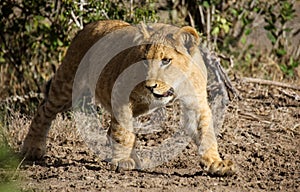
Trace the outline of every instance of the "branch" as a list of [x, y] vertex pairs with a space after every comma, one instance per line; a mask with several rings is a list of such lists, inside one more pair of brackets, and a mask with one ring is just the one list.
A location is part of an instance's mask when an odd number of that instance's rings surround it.
[[203, 26], [207, 25], [205, 24], [205, 20], [202, 6], [200, 4], [198, 8], [199, 9], [200, 17], [202, 26]]
[[243, 79], [242, 77], [242, 82], [253, 83], [255, 83], [263, 85], [272, 85], [282, 87], [288, 88], [300, 91], [300, 86], [287, 84], [288, 83], [284, 83], [273, 81], [267, 80], [255, 78], [244, 77]]
[[233, 68], [235, 64], [234, 63], [233, 56], [226, 56], [223, 54], [218, 54], [218, 58], [219, 57], [224, 60], [228, 60], [226, 61], [230, 62], [230, 68]]
[[300, 101], [300, 96], [298, 95], [294, 92], [288, 92], [287, 90], [279, 89], [278, 88], [279, 91], [288, 97], [293, 99], [297, 101]]
[[108, 21], [110, 19], [106, 12], [102, 9], [101, 10], [102, 16], [103, 14]]
[[207, 34], [208, 48], [210, 49], [211, 48], [210, 43], [211, 40], [210, 37], [211, 39], [210, 34], [211, 27], [210, 29], [211, 25], [210, 27], [211, 23], [211, 21], [210, 10], [211, 12], [210, 8], [207, 8], [207, 16], [206, 14], [207, 18], [207, 26], [206, 31], [207, 29]]
[[83, 29], [83, 26], [81, 25], [73, 11], [72, 9], [71, 12], [71, 16], [76, 25], [81, 29]]
[[192, 27], [195, 28], [195, 23], [193, 18], [189, 10], [188, 13], [188, 14], [190, 21]]

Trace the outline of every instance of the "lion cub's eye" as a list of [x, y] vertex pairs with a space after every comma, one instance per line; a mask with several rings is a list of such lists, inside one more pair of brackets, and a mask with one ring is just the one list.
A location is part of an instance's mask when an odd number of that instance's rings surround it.
[[147, 66], [148, 65], [148, 61], [147, 58], [142, 58], [142, 62]]
[[172, 59], [170, 58], [165, 58], [163, 59], [162, 60], [162, 65], [167, 65], [171, 63]]

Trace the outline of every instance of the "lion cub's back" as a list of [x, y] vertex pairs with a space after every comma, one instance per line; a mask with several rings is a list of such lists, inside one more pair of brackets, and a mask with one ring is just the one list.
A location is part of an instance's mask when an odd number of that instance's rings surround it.
[[103, 21], [99, 21], [91, 23], [85, 26], [76, 36], [71, 43], [70, 47], [68, 49], [64, 59], [56, 74], [56, 78], [63, 78], [63, 81], [72, 81], [76, 73], [78, 67], [81, 61], [88, 50], [100, 39], [109, 33], [127, 26], [131, 25], [123, 21], [113, 20], [105, 20]]

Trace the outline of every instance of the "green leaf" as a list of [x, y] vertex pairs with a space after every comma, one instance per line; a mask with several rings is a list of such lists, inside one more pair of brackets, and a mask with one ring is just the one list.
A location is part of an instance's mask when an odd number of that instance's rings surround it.
[[292, 58], [294, 57], [291, 57], [289, 63], [292, 68], [295, 68], [299, 66], [300, 62], [298, 61], [296, 61]]
[[5, 61], [5, 59], [4, 58], [0, 56], [0, 63], [4, 63]]
[[288, 71], [286, 70], [288, 70], [286, 65], [282, 64], [279, 65], [279, 66], [281, 70], [285, 73]]
[[214, 28], [211, 33], [213, 34], [211, 35], [218, 35], [220, 31], [220, 28], [218, 26]]
[[248, 36], [252, 31], [251, 28], [247, 28], [244, 33], [246, 33], [244, 34]]
[[227, 22], [227, 20], [223, 18], [221, 18], [220, 21], [222, 24], [226, 24]]
[[59, 39], [57, 39], [57, 42], [58, 46], [63, 46], [63, 42]]
[[203, 5], [205, 8], [209, 8], [210, 6], [208, 2], [209, 1], [205, 1], [204, 0]]
[[238, 16], [238, 11], [235, 9], [231, 8], [230, 10], [232, 14], [236, 17]]
[[269, 33], [268, 31], [267, 36], [272, 43], [273, 44], [277, 43], [276, 42], [276, 39], [274, 35], [270, 32]]
[[282, 56], [286, 54], [288, 52], [284, 49], [277, 49], [276, 52], [279, 56]]
[[259, 7], [254, 7], [253, 11], [257, 13], [261, 10], [260, 9]]
[[224, 31], [226, 34], [229, 33], [230, 28], [229, 25], [225, 24], [226, 25], [222, 25], [222, 27], [224, 30]]
[[240, 41], [241, 41], [242, 44], [246, 44], [246, 38], [247, 37], [243, 36]]
[[286, 28], [281, 29], [286, 32], [291, 32], [292, 30], [293, 29], [288, 27]]
[[29, 24], [25, 24], [25, 28], [27, 32], [30, 32], [31, 30], [31, 25]]

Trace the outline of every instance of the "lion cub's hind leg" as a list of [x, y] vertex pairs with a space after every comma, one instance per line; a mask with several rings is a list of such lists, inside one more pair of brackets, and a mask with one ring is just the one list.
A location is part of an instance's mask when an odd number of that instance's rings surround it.
[[54, 77], [51, 83], [48, 87], [50, 91], [46, 91], [46, 97], [40, 105], [36, 114], [32, 121], [30, 126], [29, 131], [23, 143], [22, 149], [22, 153], [27, 159], [34, 160], [39, 159], [45, 154], [46, 148], [46, 139], [51, 123], [55, 118], [57, 113], [67, 110], [71, 107], [72, 91], [72, 87], [67, 82], [63, 83], [58, 83]]

